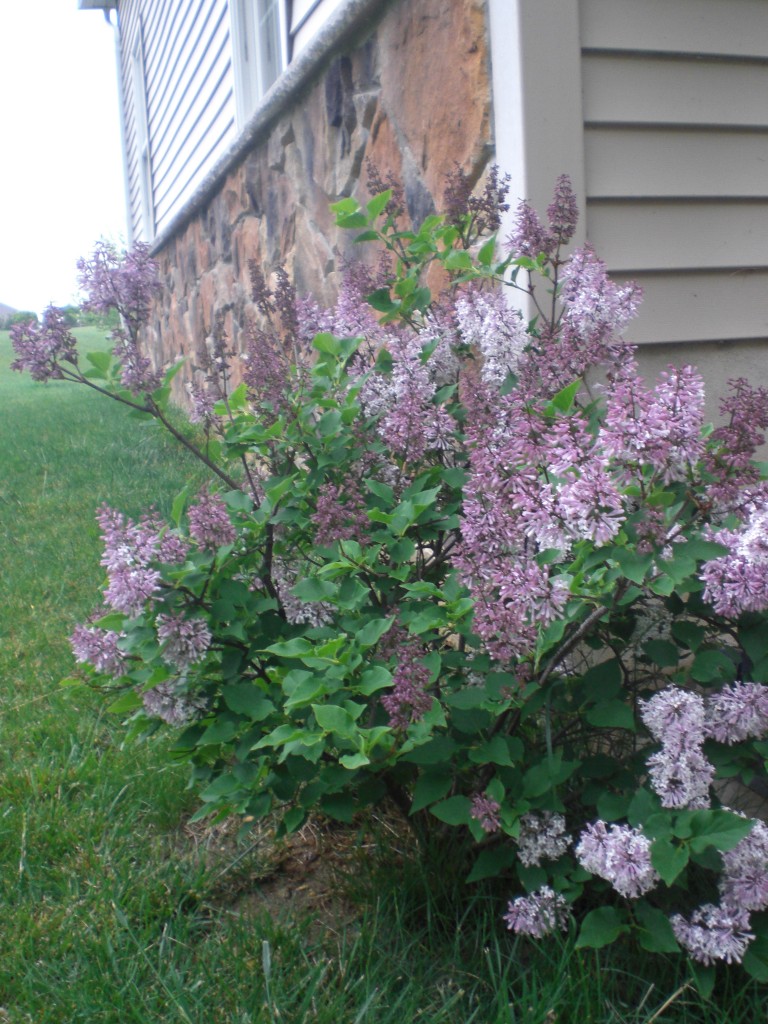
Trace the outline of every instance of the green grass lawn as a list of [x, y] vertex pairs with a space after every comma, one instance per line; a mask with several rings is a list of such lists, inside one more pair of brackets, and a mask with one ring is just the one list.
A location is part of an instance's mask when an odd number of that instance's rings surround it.
[[[185, 482], [205, 479], [196, 464], [154, 428], [133, 420], [125, 408], [62, 382], [41, 385], [7, 370], [11, 357], [7, 334], [0, 333], [0, 903], [0, 1022], [46, 1024], [152, 1024], [156, 1022], [326, 1024], [624, 1024], [736, 1024], [766, 1020], [762, 992], [738, 976], [722, 983], [714, 1003], [702, 1003], [675, 966], [575, 951], [566, 940], [553, 939], [538, 950], [513, 940], [499, 925], [499, 903], [479, 894], [470, 904], [445, 865], [418, 863], [384, 821], [366, 839], [328, 834], [320, 857], [330, 863], [343, 845], [346, 868], [344, 925], [334, 919], [342, 903], [312, 897], [318, 874], [285, 871], [264, 880], [277, 855], [267, 843], [238, 848], [225, 832], [186, 827], [195, 802], [184, 767], [170, 762], [167, 738], [124, 746], [122, 725], [106, 713], [99, 695], [58, 685], [74, 669], [66, 637], [95, 607], [102, 575], [95, 509], [104, 500], [133, 516], [154, 503], [162, 514]], [[105, 344], [94, 330], [79, 331], [84, 350]]]

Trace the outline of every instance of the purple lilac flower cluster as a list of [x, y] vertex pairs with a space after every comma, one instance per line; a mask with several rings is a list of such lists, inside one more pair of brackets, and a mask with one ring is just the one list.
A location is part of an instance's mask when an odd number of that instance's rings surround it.
[[627, 826], [614, 824], [608, 826], [599, 820], [582, 831], [575, 853], [578, 860], [584, 869], [610, 882], [617, 892], [630, 899], [635, 899], [654, 888], [660, 878], [651, 862], [651, 843], [641, 830]]
[[120, 253], [111, 243], [99, 242], [88, 260], [78, 260], [79, 285], [88, 295], [84, 308], [103, 313], [116, 309], [121, 319], [121, 325], [113, 331], [114, 355], [121, 364], [121, 380], [123, 385], [134, 394], [153, 393], [160, 385], [163, 375], [154, 368], [150, 358], [141, 354], [139, 343], [139, 331], [148, 321], [152, 301], [160, 287], [157, 264], [150, 256], [149, 247], [143, 243], [135, 243], [126, 253]]
[[702, 568], [701, 577], [705, 584], [705, 598], [710, 601], [718, 614], [735, 617], [744, 612], [759, 612], [768, 608], [768, 502], [749, 512], [740, 530], [721, 530], [713, 533], [711, 538], [729, 549], [727, 554], [707, 562]]
[[637, 464], [649, 465], [665, 483], [687, 479], [704, 452], [702, 429], [704, 421], [704, 382], [700, 374], [690, 366], [669, 369], [661, 373], [653, 389], [649, 390], [642, 383], [634, 360], [626, 360], [613, 376], [606, 394], [606, 413], [599, 440], [605, 453], [625, 467], [625, 479], [628, 483]]
[[768, 686], [759, 683], [738, 681], [724, 687], [717, 693], [706, 697], [671, 686], [660, 691], [647, 701], [641, 702], [641, 717], [652, 735], [662, 747], [647, 759], [652, 786], [660, 797], [662, 805], [669, 808], [705, 808], [710, 806], [710, 789], [716, 768], [703, 755], [702, 744], [709, 738], [727, 744], [762, 738], [768, 733]]
[[206, 703], [202, 697], [193, 697], [180, 688], [177, 680], [168, 680], [140, 694], [145, 713], [150, 717], [157, 718], [172, 726], [183, 726], [196, 719], [205, 711]]
[[352, 539], [363, 543], [370, 525], [366, 510], [365, 500], [361, 491], [359, 481], [351, 475], [347, 475], [341, 484], [330, 484], [318, 495], [315, 512], [311, 516], [316, 528], [315, 540], [318, 545], [329, 546], [338, 541]]
[[158, 638], [163, 644], [163, 659], [169, 664], [182, 671], [203, 660], [211, 644], [212, 636], [207, 623], [202, 618], [186, 618], [181, 614], [159, 614], [156, 621]]
[[44, 310], [42, 322], [39, 326], [35, 321], [13, 325], [10, 333], [11, 341], [17, 357], [11, 364], [11, 369], [19, 372], [28, 371], [34, 380], [43, 382], [53, 379], [61, 379], [64, 375], [61, 362], [77, 365], [76, 339], [67, 328], [62, 311], [52, 305]]
[[482, 829], [489, 834], [497, 832], [500, 827], [500, 817], [501, 805], [494, 799], [484, 794], [478, 793], [473, 796], [470, 811], [470, 816], [479, 823]]
[[681, 946], [689, 953], [692, 958], [706, 965], [721, 961], [728, 963], [741, 962], [748, 945], [755, 936], [748, 931], [748, 915], [741, 911], [735, 911], [713, 904], [705, 904], [694, 911], [689, 921], [678, 913], [670, 918], [674, 934]]
[[707, 903], [696, 909], [689, 920], [677, 913], [671, 919], [674, 934], [680, 943], [695, 960], [708, 965], [722, 960], [727, 963], [740, 962], [754, 936], [750, 930], [750, 913], [768, 909], [768, 825], [758, 820], [753, 823], [752, 830], [733, 849], [722, 853], [723, 873], [719, 886], [720, 904]]
[[482, 358], [481, 372], [483, 380], [492, 385], [501, 386], [511, 372], [515, 370], [529, 341], [526, 326], [520, 313], [509, 306], [501, 292], [483, 292], [475, 290], [463, 294], [456, 302], [456, 315], [459, 332], [464, 343], [477, 350]]
[[724, 686], [718, 693], [708, 698], [706, 704], [706, 734], [720, 743], [732, 744], [750, 739], [761, 739], [768, 735], [768, 686], [759, 683], [737, 681], [730, 685]]
[[77, 625], [70, 638], [70, 644], [77, 662], [90, 664], [99, 672], [117, 679], [125, 673], [126, 656], [119, 646], [120, 634], [111, 630], [106, 630], [93, 626]]
[[138, 615], [146, 602], [160, 590], [160, 571], [151, 565], [157, 553], [160, 537], [156, 522], [149, 520], [143, 520], [137, 523], [115, 510], [103, 505], [95, 516], [100, 527], [104, 550], [101, 560], [109, 574], [108, 584], [104, 592], [104, 600], [115, 609], [129, 615]]
[[385, 393], [377, 396], [385, 407], [379, 426], [379, 432], [390, 450], [406, 462], [414, 462], [422, 458], [428, 449], [448, 447], [456, 425], [443, 407], [432, 404], [437, 388], [428, 364], [423, 358], [423, 338], [418, 334], [403, 334], [392, 338], [389, 345], [394, 368]]
[[161, 574], [155, 563], [173, 564], [184, 560], [187, 549], [185, 543], [175, 535], [166, 533], [163, 524], [154, 516], [144, 516], [138, 523], [105, 505], [97, 513], [97, 520], [101, 529], [104, 548], [101, 564], [108, 569], [108, 584], [104, 593], [105, 600], [115, 610], [131, 616], [139, 615], [144, 607], [160, 590]]
[[115, 308], [132, 327], [137, 327], [146, 321], [151, 304], [160, 287], [157, 264], [150, 256], [149, 246], [140, 242], [134, 244], [126, 253], [122, 254], [109, 242], [101, 241], [96, 245], [90, 259], [78, 259], [79, 285], [87, 295], [85, 307], [96, 312], [105, 313]]
[[546, 884], [528, 896], [522, 896], [510, 901], [504, 919], [508, 928], [516, 933], [530, 936], [534, 938], [541, 938], [558, 930], [567, 930], [570, 916], [566, 899]]
[[189, 534], [202, 550], [216, 551], [220, 546], [233, 544], [236, 538], [236, 530], [230, 519], [226, 504], [218, 495], [202, 492], [188, 510]]
[[408, 725], [421, 719], [431, 708], [433, 699], [428, 690], [431, 679], [430, 672], [421, 659], [428, 652], [416, 643], [407, 643], [400, 649], [397, 665], [393, 675], [393, 685], [391, 691], [381, 698], [381, 703], [388, 715], [390, 727], [398, 729], [406, 729]]
[[703, 754], [702, 747], [705, 737], [705, 703], [703, 697], [674, 686], [663, 689], [645, 702], [641, 702], [641, 716], [654, 738], [661, 743], [661, 748], [647, 759], [652, 786], [660, 797], [662, 806], [670, 808], [704, 808], [710, 805], [709, 789], [716, 770]]
[[574, 235], [578, 220], [578, 208], [571, 180], [568, 175], [561, 175], [557, 180], [552, 201], [547, 209], [548, 227], [543, 225], [537, 213], [525, 199], [518, 204], [515, 226], [507, 240], [508, 249], [512, 255], [535, 259], [542, 253], [550, 257], [554, 256], [560, 247], [566, 245]]
[[523, 815], [520, 820], [520, 831], [518, 839], [518, 855], [521, 862], [528, 867], [540, 865], [543, 860], [557, 860], [571, 846], [572, 838], [566, 831], [565, 817], [561, 814], [549, 811], [538, 813], [533, 811]]

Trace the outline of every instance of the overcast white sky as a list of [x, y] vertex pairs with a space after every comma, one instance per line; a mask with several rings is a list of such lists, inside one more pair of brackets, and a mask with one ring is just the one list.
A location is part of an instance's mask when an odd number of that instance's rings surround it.
[[88, 253], [99, 236], [122, 242], [126, 231], [113, 31], [100, 11], [77, 11], [77, 0], [0, 0], [0, 301], [15, 308], [40, 312], [50, 301], [61, 306], [77, 300], [76, 260]]

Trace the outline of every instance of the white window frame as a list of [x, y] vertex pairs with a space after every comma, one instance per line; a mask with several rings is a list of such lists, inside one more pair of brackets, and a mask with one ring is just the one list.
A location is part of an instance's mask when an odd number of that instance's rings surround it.
[[[229, 0], [234, 84], [237, 121], [239, 128], [245, 124], [264, 95], [288, 64], [288, 23], [287, 0]], [[270, 39], [263, 31], [263, 22], [272, 15], [276, 18], [276, 38]], [[268, 51], [271, 41], [277, 45], [276, 60], [270, 61]], [[272, 74], [269, 65], [277, 69]]]
[[131, 57], [131, 70], [134, 116], [141, 210], [141, 231], [145, 241], [154, 238], [156, 229], [154, 209], [153, 178], [148, 118], [145, 65], [143, 49], [142, 33], [140, 27]]

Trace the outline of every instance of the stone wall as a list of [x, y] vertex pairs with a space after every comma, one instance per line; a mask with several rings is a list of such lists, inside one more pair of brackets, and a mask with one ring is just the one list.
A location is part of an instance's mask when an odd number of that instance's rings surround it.
[[457, 163], [472, 179], [481, 178], [493, 157], [488, 41], [485, 0], [395, 0], [382, 6], [378, 22], [356, 26], [353, 41], [328, 57], [313, 79], [277, 116], [190, 219], [182, 223], [157, 254], [164, 286], [150, 330], [150, 343], [164, 363], [186, 354], [199, 363], [217, 311], [225, 311], [228, 337], [238, 346], [251, 311], [248, 260], [257, 259], [267, 275], [281, 264], [289, 271], [300, 295], [311, 293], [324, 304], [332, 303], [338, 286], [340, 258], [353, 252], [351, 233], [335, 230], [329, 204], [351, 194], [366, 200], [366, 160], [370, 158], [384, 177], [391, 172], [403, 183], [409, 216], [417, 223], [441, 205], [446, 173]]

